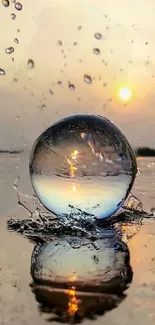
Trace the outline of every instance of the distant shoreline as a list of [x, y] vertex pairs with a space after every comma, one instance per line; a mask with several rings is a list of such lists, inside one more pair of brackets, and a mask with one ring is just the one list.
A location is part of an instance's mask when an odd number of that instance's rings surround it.
[[[135, 150], [136, 157], [155, 157], [155, 149], [147, 147], [140, 147], [136, 149]], [[17, 150], [7, 150], [3, 149], [5, 150], [0, 150], [0, 155], [2, 154], [6, 154], [10, 155], [19, 154], [23, 153], [24, 151], [23, 149]]]
[[155, 149], [147, 147], [140, 147], [136, 149], [135, 152], [137, 157], [155, 157]]
[[13, 151], [9, 150], [0, 150], [0, 154], [9, 154], [10, 155], [15, 154], [19, 154], [25, 151], [23, 150], [11, 150]]

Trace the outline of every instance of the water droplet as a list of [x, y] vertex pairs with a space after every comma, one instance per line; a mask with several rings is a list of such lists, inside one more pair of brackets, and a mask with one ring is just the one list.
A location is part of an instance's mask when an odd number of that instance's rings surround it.
[[60, 46], [62, 46], [62, 41], [60, 40], [58, 40], [57, 44]]
[[8, 7], [10, 3], [9, 4], [9, 0], [3, 0], [2, 3], [4, 7]]
[[77, 29], [80, 30], [83, 28], [80, 26], [79, 25]]
[[6, 74], [5, 70], [1, 68], [0, 69], [0, 74], [1, 76]]
[[7, 48], [5, 50], [6, 54], [10, 54], [14, 52], [14, 48], [12, 47]]
[[75, 91], [75, 85], [70, 83], [68, 85], [69, 89], [73, 91], [74, 89]]
[[97, 33], [94, 34], [94, 36], [97, 40], [101, 40], [102, 38], [102, 34], [97, 32]]
[[90, 76], [86, 74], [84, 76], [84, 80], [87, 84], [91, 84], [92, 83], [92, 79], [91, 76]]
[[100, 116], [85, 114], [77, 114], [65, 118], [55, 123], [42, 134], [36, 141], [33, 147], [30, 157], [30, 172], [32, 184], [35, 192], [42, 204], [50, 211], [59, 217], [82, 216], [87, 219], [88, 217], [94, 220], [94, 218], [101, 219], [109, 217], [119, 210], [130, 191], [137, 172], [135, 155], [126, 139], [118, 128], [108, 120]]
[[107, 85], [107, 83], [103, 83], [103, 87], [106, 87]]
[[27, 63], [29, 68], [31, 69], [34, 68], [34, 61], [31, 59], [29, 59]]
[[145, 42], [145, 45], [148, 45], [148, 42]]
[[23, 7], [21, 3], [17, 2], [15, 4], [15, 9], [19, 11], [22, 10]]
[[11, 13], [11, 19], [14, 20], [16, 19], [16, 15], [13, 13]]
[[52, 95], [55, 93], [51, 90], [53, 89], [49, 89], [49, 93]]
[[17, 29], [18, 34], [20, 31], [20, 29]]
[[45, 107], [46, 109], [46, 105], [44, 104], [41, 105], [41, 109], [42, 111]]
[[19, 42], [20, 41], [16, 38], [15, 37], [14, 41], [17, 45]]
[[74, 42], [73, 45], [75, 46], [79, 43], [76, 42]]
[[12, 3], [15, 3], [17, 1], [15, 0], [11, 0]]
[[96, 48], [94, 48], [93, 51], [95, 55], [99, 55], [100, 53], [100, 49]]

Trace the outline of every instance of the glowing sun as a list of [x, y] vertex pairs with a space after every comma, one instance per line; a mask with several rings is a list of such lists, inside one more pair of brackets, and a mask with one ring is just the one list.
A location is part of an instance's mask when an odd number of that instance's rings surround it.
[[132, 90], [130, 88], [126, 87], [122, 87], [119, 91], [119, 95], [120, 99], [124, 101], [128, 101], [132, 96]]

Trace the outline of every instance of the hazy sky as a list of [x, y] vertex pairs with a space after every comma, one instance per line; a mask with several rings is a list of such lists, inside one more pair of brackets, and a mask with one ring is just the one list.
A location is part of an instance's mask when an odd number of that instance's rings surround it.
[[[124, 132], [132, 146], [145, 145], [155, 146], [154, 134], [155, 124], [155, 25], [154, 21], [155, 9], [155, 0], [142, 0], [60, 0], [21, 0], [23, 7], [22, 11], [17, 11], [10, 0], [10, 6], [6, 8], [0, 3], [1, 38], [0, 47], [0, 67], [6, 71], [6, 76], [0, 76], [1, 114], [0, 139], [0, 149], [26, 146], [30, 146], [35, 139], [42, 131], [56, 120], [69, 114], [84, 112], [96, 113], [108, 117]], [[132, 87], [133, 99], [125, 105], [117, 96], [118, 89], [122, 86]], [[34, 59], [35, 67], [31, 70], [27, 65], [28, 59]], [[84, 74], [90, 75], [93, 83], [89, 84], [84, 82]], [[14, 47], [14, 54], [5, 54], [5, 48]], [[94, 33], [102, 33], [102, 39], [98, 40], [94, 37]], [[75, 84], [75, 90], [69, 89], [68, 82]], [[96, 55], [92, 50], [96, 48], [100, 50], [100, 54]], [[12, 20], [10, 16], [11, 12], [16, 14], [16, 19]], [[19, 45], [14, 42], [15, 38], [19, 39]], [[49, 88], [53, 90], [53, 95], [49, 92]], [[62, 41], [62, 46], [57, 42]], [[61, 80], [61, 84], [56, 83]]]

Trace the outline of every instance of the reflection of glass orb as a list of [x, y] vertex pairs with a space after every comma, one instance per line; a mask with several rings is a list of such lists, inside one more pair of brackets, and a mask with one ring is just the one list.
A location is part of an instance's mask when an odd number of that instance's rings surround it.
[[31, 259], [31, 275], [34, 281], [43, 285], [47, 285], [58, 288], [58, 289], [67, 287], [71, 285], [76, 287], [77, 291], [93, 291], [115, 293], [119, 291], [121, 294], [132, 278], [132, 272], [130, 264], [130, 257], [127, 245], [115, 237], [115, 233], [108, 229], [108, 233], [104, 232], [105, 236], [95, 241], [84, 237], [71, 237], [69, 236], [46, 243], [36, 245], [33, 251]]
[[106, 218], [112, 215], [120, 208], [130, 191], [137, 171], [135, 155], [126, 139], [118, 128], [111, 122], [101, 116], [78, 114], [63, 119], [57, 122], [47, 129], [35, 142], [30, 157], [30, 174], [33, 187], [36, 194], [44, 206], [49, 210], [58, 216], [69, 215], [74, 208], [100, 219]]

